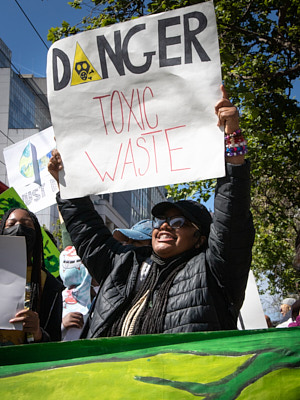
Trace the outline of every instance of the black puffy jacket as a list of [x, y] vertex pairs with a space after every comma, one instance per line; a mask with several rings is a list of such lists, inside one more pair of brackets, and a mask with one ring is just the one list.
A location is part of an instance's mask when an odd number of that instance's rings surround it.
[[[251, 253], [254, 237], [254, 230], [250, 210], [250, 193], [249, 162], [239, 165], [226, 164], [226, 177], [218, 179], [215, 194], [215, 205], [213, 221], [210, 232], [207, 249], [189, 260], [176, 276], [169, 292], [163, 333], [191, 332], [198, 331], [236, 329], [238, 314], [243, 301], [251, 260]], [[101, 285], [87, 337], [103, 337], [116, 317], [123, 303], [135, 288], [141, 263], [151, 254], [149, 247], [135, 248], [131, 246], [124, 246], [115, 240], [101, 218], [95, 210], [89, 198], [61, 200], [58, 193], [57, 200], [60, 210], [78, 254], [92, 275]]]

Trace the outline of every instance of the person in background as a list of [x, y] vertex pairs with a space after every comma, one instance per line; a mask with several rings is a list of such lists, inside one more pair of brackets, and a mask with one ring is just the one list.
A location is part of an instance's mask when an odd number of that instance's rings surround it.
[[276, 327], [277, 328], [284, 328], [288, 327], [289, 323], [293, 322], [292, 321], [291, 314], [291, 308], [294, 303], [295, 303], [296, 299], [291, 297], [290, 298], [286, 298], [282, 300], [280, 308], [280, 313], [281, 313], [283, 318], [282, 319]]
[[140, 221], [134, 225], [129, 229], [115, 229], [113, 232], [113, 237], [117, 240], [123, 244], [131, 244], [135, 246], [151, 246], [152, 232], [152, 221], [148, 219], [145, 219]]
[[300, 300], [296, 300], [298, 301], [295, 301], [291, 308], [292, 322], [289, 323], [288, 327], [300, 327]]
[[32, 342], [38, 342], [61, 341], [62, 301], [61, 293], [63, 289], [63, 285], [45, 269], [43, 253], [43, 242], [41, 229], [37, 218], [34, 213], [22, 208], [12, 208], [5, 213], [0, 224], [0, 234], [11, 236], [24, 236], [26, 241], [27, 261], [27, 268], [26, 281], [31, 290], [31, 308], [27, 307], [16, 313], [15, 317], [8, 322], [13, 323], [23, 323], [23, 331], [11, 330], [0, 330], [0, 339], [1, 345], [5, 345], [22, 344]]
[[[221, 86], [222, 98], [215, 107], [219, 126], [225, 127], [226, 176], [217, 180], [213, 221], [206, 207], [194, 201], [184, 200], [173, 203], [167, 202], [159, 203], [152, 208], [153, 219], [152, 248], [148, 246], [137, 247], [129, 245], [124, 246], [114, 239], [100, 216], [95, 210], [89, 197], [63, 200], [57, 194], [57, 203], [78, 254], [92, 275], [101, 285], [95, 304], [94, 313], [87, 337], [124, 336], [144, 334], [188, 332], [237, 329], [237, 318], [243, 302], [251, 262], [254, 230], [250, 209], [250, 164], [243, 158], [247, 151], [244, 138], [239, 127], [238, 111], [229, 100], [225, 88]], [[63, 164], [58, 150], [54, 150], [48, 165], [48, 170], [59, 184], [59, 171], [63, 169]], [[152, 262], [145, 262], [149, 257]], [[203, 149], [199, 149], [199, 155]]]
[[62, 340], [65, 341], [79, 339], [85, 322], [87, 318], [91, 304], [91, 300], [92, 294], [96, 295], [93, 291], [97, 287], [94, 279], [92, 287], [92, 278], [78, 255], [75, 248], [72, 243], [70, 236], [67, 231], [61, 214], [59, 212], [59, 217], [61, 225], [62, 239], [63, 250], [60, 255], [60, 264], [59, 268], [60, 272], [60, 277], [65, 287], [62, 293], [63, 305], [63, 315], [61, 328], [62, 330]]
[[60, 255], [60, 276], [65, 287], [66, 287], [62, 293], [63, 301], [62, 337], [63, 341], [79, 339], [83, 326], [91, 304], [91, 284], [92, 278], [78, 256], [74, 247], [75, 246], [67, 246]]

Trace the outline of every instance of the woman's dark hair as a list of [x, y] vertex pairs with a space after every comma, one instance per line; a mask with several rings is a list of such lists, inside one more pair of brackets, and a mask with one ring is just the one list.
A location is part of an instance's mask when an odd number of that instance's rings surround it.
[[35, 214], [28, 210], [24, 208], [20, 207], [16, 207], [8, 210], [4, 214], [0, 223], [0, 235], [3, 235], [5, 227], [6, 222], [12, 212], [18, 209], [25, 210], [30, 217], [34, 225], [36, 236], [32, 257], [32, 272], [31, 276], [32, 294], [32, 308], [34, 311], [38, 311], [40, 302], [41, 284], [41, 270], [46, 268], [44, 266], [43, 243], [43, 239], [40, 225], [38, 220]]

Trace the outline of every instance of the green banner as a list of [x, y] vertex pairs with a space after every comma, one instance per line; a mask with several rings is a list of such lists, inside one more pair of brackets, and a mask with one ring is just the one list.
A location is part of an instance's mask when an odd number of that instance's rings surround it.
[[[45, 265], [46, 269], [56, 277], [60, 276], [59, 275], [59, 258], [60, 252], [50, 238], [43, 228], [41, 227], [43, 238], [44, 255]], [[17, 193], [14, 188], [10, 188], [4, 192], [0, 193], [0, 220], [4, 213], [8, 210], [15, 207], [19, 207], [23, 208], [28, 209], [24, 202], [22, 200]]]
[[2, 400], [11, 399], [28, 399], [66, 400], [98, 398], [102, 400], [163, 399], [178, 400], [191, 399], [246, 400], [253, 399], [272, 400], [277, 399], [298, 400], [300, 396], [300, 330], [295, 328], [248, 331], [232, 331], [155, 335], [93, 339], [68, 342], [23, 345], [0, 348], [0, 396]]

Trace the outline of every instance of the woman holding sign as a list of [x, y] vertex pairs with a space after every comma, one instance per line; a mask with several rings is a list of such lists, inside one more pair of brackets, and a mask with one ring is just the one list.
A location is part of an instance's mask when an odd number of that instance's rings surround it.
[[24, 308], [16, 313], [15, 317], [8, 322], [12, 323], [21, 323], [23, 327], [23, 331], [15, 330], [0, 330], [0, 345], [7, 345], [22, 344], [34, 342], [38, 342], [61, 341], [62, 304], [61, 293], [63, 289], [63, 285], [53, 276], [49, 272], [45, 270], [43, 252], [43, 239], [40, 225], [37, 218], [34, 213], [22, 208], [12, 208], [3, 215], [0, 226], [0, 235], [15, 236], [24, 236], [26, 243], [27, 262], [25, 300]]
[[[171, 333], [236, 329], [238, 313], [242, 305], [251, 261], [251, 253], [254, 237], [254, 230], [250, 210], [250, 193], [249, 162], [244, 160], [244, 155], [247, 151], [244, 139], [239, 128], [238, 111], [230, 102], [222, 85], [223, 98], [217, 103], [215, 110], [218, 117], [218, 125], [225, 127], [226, 166], [226, 177], [218, 179], [215, 196], [215, 206], [213, 219], [205, 207], [197, 202], [185, 200], [172, 203], [163, 201], [152, 208], [153, 219], [152, 248], [146, 247], [123, 246], [114, 239], [95, 210], [89, 198], [62, 200], [57, 196], [58, 204], [73, 242], [79, 255], [91, 274], [101, 285], [88, 331], [87, 337], [120, 336], [154, 333]], [[49, 170], [58, 182], [58, 171], [63, 168], [59, 153], [55, 150], [48, 166]]]

